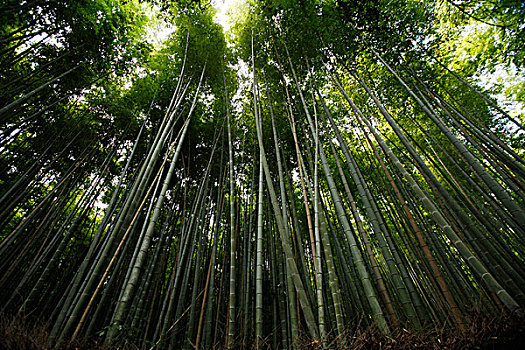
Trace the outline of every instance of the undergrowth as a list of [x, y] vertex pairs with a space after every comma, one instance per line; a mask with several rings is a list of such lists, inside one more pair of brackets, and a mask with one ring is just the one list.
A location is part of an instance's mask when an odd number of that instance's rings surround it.
[[[453, 329], [427, 329], [422, 331], [414, 332], [404, 329], [397, 330], [390, 336], [383, 335], [375, 328], [371, 327], [364, 331], [357, 330], [348, 332], [342, 337], [325, 342], [323, 346], [327, 349], [380, 349], [391, 350], [434, 349], [456, 350], [481, 349], [494, 350], [525, 349], [525, 317], [505, 317], [489, 318], [481, 316], [476, 316], [469, 319], [467, 330], [461, 333]], [[0, 315], [0, 349], [13, 350], [36, 350], [51, 349], [47, 344], [49, 334], [45, 324], [32, 322], [19, 316]], [[54, 349], [64, 350], [68, 349], [81, 350], [110, 350], [92, 339], [72, 342], [64, 342]], [[299, 350], [316, 350], [322, 348], [322, 344], [318, 342], [313, 342], [303, 338], [298, 345]], [[128, 343], [111, 348], [125, 349], [141, 349], [133, 344]], [[272, 349], [271, 334], [266, 340], [265, 349]], [[346, 339], [343, 344], [342, 338]]]

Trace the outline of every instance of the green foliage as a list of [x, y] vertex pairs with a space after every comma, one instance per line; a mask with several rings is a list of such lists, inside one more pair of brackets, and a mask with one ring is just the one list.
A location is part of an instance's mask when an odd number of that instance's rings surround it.
[[[310, 342], [343, 348], [346, 334], [339, 329], [339, 323], [365, 328], [379, 325], [381, 331], [463, 326], [475, 299], [488, 315], [506, 307], [511, 313], [523, 306], [523, 227], [523, 131], [514, 134], [508, 118], [449, 72], [446, 66], [470, 82], [482, 73], [512, 62], [520, 69], [523, 50], [518, 32], [523, 8], [514, 9], [512, 1], [494, 9], [489, 2], [388, 0], [251, 0], [235, 5], [231, 30], [226, 35], [214, 20], [215, 10], [206, 0], [164, 1], [85, 0], [77, 1], [6, 1], [6, 11], [0, 11], [0, 119], [2, 123], [0, 141], [0, 245], [0, 298], [6, 299], [5, 310], [50, 318], [50, 347], [69, 337], [95, 336], [110, 345], [121, 340], [143, 346], [207, 348], [218, 344], [254, 344], [252, 323], [254, 272], [260, 266], [264, 311], [262, 333], [275, 348], [297, 345], [295, 328], [313, 338]], [[258, 254], [255, 247], [260, 146], [264, 146], [266, 160]], [[319, 179], [322, 245], [313, 249], [314, 177]], [[153, 23], [168, 22], [172, 30], [164, 42], [151, 43]], [[327, 339], [316, 338], [319, 300], [325, 303]], [[523, 100], [522, 86], [501, 84], [497, 89]], [[254, 116], [261, 117], [262, 142], [258, 140]], [[318, 119], [319, 145], [315, 141], [313, 119]], [[227, 131], [227, 110], [231, 118], [231, 145]], [[319, 287], [317, 268], [324, 281]], [[278, 138], [274, 144], [273, 120]]]

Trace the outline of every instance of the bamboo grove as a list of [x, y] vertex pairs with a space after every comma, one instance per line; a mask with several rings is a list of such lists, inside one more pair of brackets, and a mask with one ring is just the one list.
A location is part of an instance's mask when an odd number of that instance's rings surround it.
[[[240, 8], [227, 42], [220, 26], [213, 22], [213, 8], [204, 2], [77, 1], [3, 1], [1, 13], [0, 68], [0, 167], [0, 296], [2, 313], [47, 323], [49, 346], [90, 337], [108, 346], [131, 343], [143, 348], [297, 348], [305, 339], [321, 347], [344, 346], [353, 330], [375, 327], [386, 336], [403, 328], [412, 331], [441, 327], [461, 332], [468, 327], [471, 315], [521, 315], [525, 302], [525, 167], [523, 139], [525, 129], [518, 116], [510, 116], [480, 87], [448, 65], [431, 22], [439, 2], [397, 1], [247, 1]], [[153, 6], [173, 25], [173, 34], [158, 47], [148, 42], [146, 8]], [[513, 48], [522, 54], [523, 42], [515, 41]]]

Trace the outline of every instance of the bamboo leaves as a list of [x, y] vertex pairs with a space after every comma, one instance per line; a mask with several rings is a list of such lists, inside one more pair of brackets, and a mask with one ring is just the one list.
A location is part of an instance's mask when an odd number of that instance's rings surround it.
[[[210, 8], [201, 9], [196, 1], [179, 2], [162, 14], [176, 26], [171, 36], [126, 83], [107, 72], [86, 91], [74, 90], [65, 81], [82, 73], [83, 65], [63, 67], [54, 74], [40, 74], [67, 56], [35, 64], [35, 71], [0, 72], [8, 98], [0, 110], [1, 118], [9, 122], [0, 133], [0, 215], [0, 293], [3, 311], [49, 321], [48, 347], [89, 337], [110, 347], [177, 348], [301, 348], [303, 344], [323, 348], [345, 348], [352, 340], [348, 332], [374, 327], [388, 337], [403, 329], [410, 331], [447, 328], [450, 332], [469, 330], [472, 308], [486, 315], [521, 313], [525, 302], [524, 236], [525, 159], [500, 123], [485, 97], [469, 91], [475, 88], [454, 73], [454, 85], [443, 75], [442, 66], [426, 61], [404, 38], [399, 43], [368, 25], [371, 14], [378, 13], [382, 28], [403, 11], [356, 4], [357, 19], [341, 16], [350, 12], [346, 3], [308, 1], [302, 6], [280, 1], [270, 4], [254, 1], [244, 6], [246, 18], [237, 18], [228, 46]], [[16, 60], [30, 65], [47, 39], [28, 42], [42, 28], [28, 24], [10, 33], [0, 32], [0, 44], [6, 44], [0, 59], [18, 70]], [[45, 11], [51, 5], [30, 2], [24, 6]], [[88, 24], [105, 31], [104, 23], [90, 17]], [[404, 14], [395, 24], [411, 22]], [[415, 12], [412, 2], [405, 11]], [[48, 91], [56, 86], [56, 96]]]

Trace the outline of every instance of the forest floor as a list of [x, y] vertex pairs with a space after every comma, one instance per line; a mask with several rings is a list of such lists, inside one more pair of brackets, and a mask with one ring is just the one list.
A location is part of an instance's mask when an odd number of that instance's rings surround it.
[[[401, 350], [424, 349], [445, 349], [449, 350], [480, 349], [503, 350], [512, 349], [521, 350], [525, 349], [525, 317], [508, 317], [489, 318], [476, 316], [471, 318], [465, 332], [459, 333], [457, 329], [430, 329], [414, 332], [403, 329], [394, 332], [391, 337], [384, 336], [374, 329], [369, 330], [360, 334], [348, 337], [348, 345], [344, 348], [353, 349], [384, 349]], [[337, 349], [337, 345], [330, 348]]]
[[[512, 349], [525, 349], [525, 317], [508, 317], [488, 318], [476, 317], [471, 319], [467, 330], [461, 334], [454, 330], [448, 329], [420, 331], [416, 333], [403, 329], [396, 332], [389, 337], [380, 334], [373, 328], [363, 332], [355, 332], [347, 335], [347, 344], [343, 346], [336, 341], [326, 344], [327, 349], [386, 349], [390, 350], [435, 349], [460, 350], [469, 349], [499, 349], [503, 350]], [[0, 314], [0, 350], [35, 350], [50, 349], [47, 345], [48, 334], [44, 325], [34, 325], [19, 317], [11, 317]], [[92, 341], [65, 343], [55, 349], [94, 350], [119, 349], [139, 349], [141, 348], [129, 343], [111, 348], [104, 347]], [[320, 343], [304, 341], [300, 344], [299, 349], [310, 350], [321, 349]], [[271, 344], [268, 344], [267, 349], [272, 349]]]

